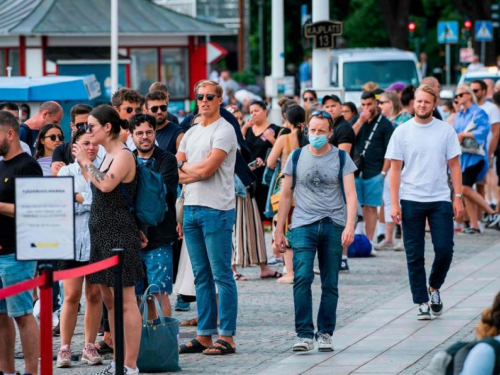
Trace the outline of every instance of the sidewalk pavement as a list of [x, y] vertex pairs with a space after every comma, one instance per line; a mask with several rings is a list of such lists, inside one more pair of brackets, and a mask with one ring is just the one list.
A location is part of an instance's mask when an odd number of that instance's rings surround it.
[[[471, 340], [481, 311], [492, 303], [493, 297], [500, 289], [500, 239], [499, 232], [490, 230], [480, 235], [456, 235], [454, 260], [442, 293], [445, 311], [441, 317], [430, 321], [416, 321], [417, 310], [411, 300], [404, 252], [379, 251], [377, 257], [348, 260], [352, 272], [340, 275], [340, 296], [337, 317], [337, 329], [333, 337], [335, 348], [334, 353], [320, 353], [316, 351], [293, 355], [291, 348], [295, 341], [292, 285], [281, 285], [270, 279], [264, 280], [259, 279], [259, 267], [254, 267], [237, 270], [251, 280], [238, 282], [239, 304], [238, 313], [237, 354], [232, 356], [210, 357], [200, 354], [180, 356], [180, 364], [185, 374], [344, 374], [352, 373], [425, 374], [425, 368], [435, 351], [461, 339]], [[55, 369], [54, 374], [88, 374], [101, 370], [103, 366], [91, 368], [74, 361], [72, 369]], [[72, 345], [73, 354], [80, 354], [83, 346], [83, 316], [79, 316], [78, 323]], [[320, 293], [320, 278], [316, 276], [313, 286], [313, 302], [315, 317], [318, 308]], [[182, 327], [179, 341], [183, 343], [196, 336], [195, 327]], [[426, 265], [429, 270], [433, 259], [432, 245], [429, 237], [426, 242]], [[174, 312], [174, 317], [183, 320], [196, 316], [196, 307], [193, 303], [191, 312]], [[19, 341], [16, 346], [16, 366], [20, 371], [23, 367], [22, 354]], [[54, 338], [54, 355], [59, 347], [60, 339]]]

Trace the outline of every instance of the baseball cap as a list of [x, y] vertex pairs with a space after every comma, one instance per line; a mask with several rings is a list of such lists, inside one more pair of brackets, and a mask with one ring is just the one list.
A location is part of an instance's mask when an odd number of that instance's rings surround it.
[[332, 100], [341, 104], [342, 104], [342, 102], [340, 98], [336, 95], [334, 94], [330, 94], [332, 95], [325, 95], [322, 99], [322, 105], [324, 105], [327, 100]]

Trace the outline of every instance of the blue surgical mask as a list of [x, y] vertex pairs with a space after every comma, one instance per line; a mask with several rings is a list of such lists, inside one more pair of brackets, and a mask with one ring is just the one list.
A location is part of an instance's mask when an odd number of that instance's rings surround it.
[[443, 112], [443, 119], [444, 121], [448, 119], [451, 113], [449, 112]]
[[327, 136], [325, 135], [317, 135], [309, 134], [308, 137], [310, 143], [315, 149], [319, 149], [323, 147], [327, 142]]

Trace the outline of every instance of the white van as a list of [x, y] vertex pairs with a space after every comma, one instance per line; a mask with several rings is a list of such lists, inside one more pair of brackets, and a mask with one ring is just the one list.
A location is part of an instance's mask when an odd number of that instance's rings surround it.
[[[331, 51], [331, 84], [332, 88], [345, 93], [343, 98], [345, 102], [351, 101], [359, 105], [362, 92], [362, 86], [369, 81], [373, 81], [377, 83], [379, 87], [384, 89], [396, 82], [401, 81], [407, 85], [410, 84], [418, 86], [422, 78], [418, 66], [418, 61], [414, 53], [392, 48], [355, 48], [353, 49], [336, 49]], [[321, 89], [322, 92], [327, 89]]]

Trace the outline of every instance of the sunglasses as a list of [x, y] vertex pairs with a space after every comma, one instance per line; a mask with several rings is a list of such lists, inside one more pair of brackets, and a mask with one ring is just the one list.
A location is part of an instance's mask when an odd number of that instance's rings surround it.
[[310, 116], [311, 117], [316, 116], [320, 116], [324, 117], [328, 119], [332, 119], [331, 115], [327, 112], [323, 111], [316, 110], [318, 111], [313, 111]]
[[84, 130], [87, 127], [88, 123], [86, 122], [79, 122], [81, 123], [76, 123], [75, 126], [77, 130], [79, 130], [83, 128]]
[[128, 114], [131, 114], [135, 109], [135, 113], [138, 114], [142, 113], [142, 107], [140, 106], [135, 108], [131, 107], [126, 107], [125, 110]]
[[90, 123], [86, 126], [86, 130], [88, 133], [92, 133], [93, 132], [93, 128], [96, 126], [101, 125], [99, 124], [90, 124]]
[[390, 102], [388, 101], [379, 101], [379, 105], [384, 104]]
[[470, 94], [466, 92], [463, 92], [465, 93], [456, 94], [454, 98], [456, 99], [457, 98], [461, 98], [465, 95]]
[[303, 100], [304, 102], [308, 102], [308, 101], [312, 102], [314, 101], [314, 97], [304, 97]]
[[152, 106], [150, 109], [151, 112], [153, 113], [157, 113], [159, 109], [162, 112], [166, 112], [167, 110], [167, 105], [161, 105], [159, 106]]
[[200, 101], [204, 100], [205, 96], [208, 101], [212, 101], [215, 97], [219, 97], [215, 94], [205, 94], [207, 95], [201, 94], [197, 94], [196, 97], [197, 100]]
[[473, 89], [472, 91], [475, 93], [477, 93], [484, 90], [480, 89]]
[[55, 142], [57, 138], [59, 141], [63, 141], [64, 139], [64, 135], [60, 134], [57, 135], [53, 134], [52, 135], [46, 136], [43, 138], [48, 138], [52, 141]]

